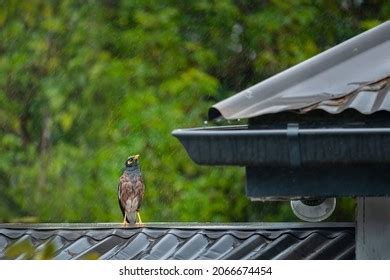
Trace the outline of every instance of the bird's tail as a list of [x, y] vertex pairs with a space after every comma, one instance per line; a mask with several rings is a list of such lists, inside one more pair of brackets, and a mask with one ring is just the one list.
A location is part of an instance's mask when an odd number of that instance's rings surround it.
[[131, 224], [135, 224], [136, 222], [136, 212], [131, 212], [133, 213], [127, 213], [126, 218], [128, 223]]

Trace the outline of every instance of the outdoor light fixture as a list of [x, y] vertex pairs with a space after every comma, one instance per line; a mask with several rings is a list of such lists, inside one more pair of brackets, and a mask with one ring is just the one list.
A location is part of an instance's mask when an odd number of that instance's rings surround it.
[[336, 198], [327, 198], [325, 199], [314, 199], [292, 200], [291, 203], [291, 207], [293, 212], [296, 216], [302, 220], [309, 222], [319, 222], [326, 219], [331, 216], [335, 209], [336, 205]]

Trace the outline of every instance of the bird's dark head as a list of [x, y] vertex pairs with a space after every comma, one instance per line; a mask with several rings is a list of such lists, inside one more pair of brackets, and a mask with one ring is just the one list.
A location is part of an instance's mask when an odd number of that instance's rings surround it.
[[133, 156], [129, 156], [125, 163], [126, 168], [130, 168], [137, 167], [139, 163], [139, 155], [135, 155]]

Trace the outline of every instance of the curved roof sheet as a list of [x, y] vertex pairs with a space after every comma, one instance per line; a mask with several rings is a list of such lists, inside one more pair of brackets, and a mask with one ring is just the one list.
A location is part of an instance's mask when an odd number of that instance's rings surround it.
[[[124, 228], [119, 225], [90, 224], [84, 225], [72, 224], [58, 225], [54, 224], [44, 225], [37, 224], [27, 225], [20, 225], [0, 224], [0, 259], [9, 259], [7, 252], [11, 245], [23, 242], [27, 243], [35, 255], [39, 254], [47, 244], [55, 244], [52, 254], [54, 259], [84, 259], [92, 255], [100, 259], [235, 259], [355, 259], [355, 231], [354, 224], [338, 223], [322, 223], [318, 224], [302, 223], [247, 223], [245, 224], [228, 224], [224, 225], [208, 224], [163, 224], [157, 225], [147, 224], [143, 227], [132, 227]], [[19, 254], [14, 254], [12, 258], [21, 259], [28, 258], [24, 251]]]
[[222, 116], [226, 119], [250, 118], [266, 114], [292, 110], [303, 112], [315, 109], [321, 109], [333, 114], [342, 112], [346, 109], [352, 108], [364, 114], [370, 114], [381, 110], [390, 111], [390, 20], [380, 25], [340, 44], [326, 51], [234, 95], [212, 106], [209, 110], [209, 119], [214, 119]]

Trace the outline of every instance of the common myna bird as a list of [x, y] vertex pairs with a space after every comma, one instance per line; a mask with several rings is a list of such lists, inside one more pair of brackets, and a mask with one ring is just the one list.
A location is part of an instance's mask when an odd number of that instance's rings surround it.
[[137, 223], [137, 218], [139, 224], [143, 224], [141, 218], [139, 214], [139, 211], [144, 194], [144, 181], [140, 170], [139, 161], [139, 155], [129, 156], [125, 163], [125, 168], [119, 182], [118, 187], [118, 199], [121, 210], [124, 217], [123, 223], [124, 227], [127, 223], [132, 224]]

